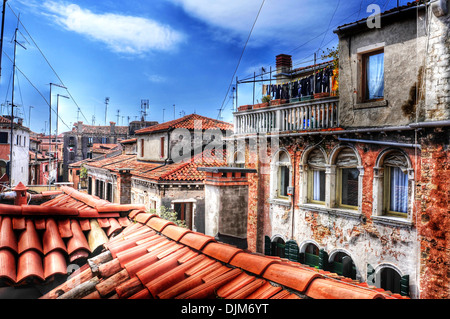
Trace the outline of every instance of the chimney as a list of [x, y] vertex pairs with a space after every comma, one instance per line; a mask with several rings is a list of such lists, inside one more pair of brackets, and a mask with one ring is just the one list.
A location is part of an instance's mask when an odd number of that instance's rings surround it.
[[19, 184], [12, 190], [16, 192], [16, 194], [14, 204], [14, 205], [19, 206], [28, 204], [27, 203], [27, 192], [28, 188], [21, 182], [19, 182]]
[[83, 123], [82, 121], [78, 121], [77, 125], [76, 123], [77, 129], [77, 133], [82, 133], [83, 127]]
[[289, 74], [292, 70], [292, 55], [281, 54], [276, 56], [276, 62], [277, 76], [278, 74], [277, 81], [278, 83], [283, 82], [285, 82], [290, 77], [286, 74]]
[[242, 249], [247, 249], [248, 245], [247, 240], [248, 198], [249, 195], [248, 190], [249, 187], [248, 174], [258, 172], [252, 169], [229, 167], [199, 167], [197, 170], [205, 172], [205, 198], [208, 198], [205, 204], [205, 235], [213, 236], [219, 241], [230, 244]]
[[18, 118], [18, 125], [22, 126], [23, 124], [23, 119], [22, 118]]
[[111, 121], [110, 124], [110, 132], [111, 134], [115, 134], [115, 125], [116, 123]]

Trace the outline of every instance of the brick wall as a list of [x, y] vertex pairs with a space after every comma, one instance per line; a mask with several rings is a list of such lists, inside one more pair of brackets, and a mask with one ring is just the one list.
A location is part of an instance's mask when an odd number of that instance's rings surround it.
[[[433, 132], [423, 135], [419, 141], [423, 148], [398, 148], [408, 155], [413, 170], [415, 187], [411, 190], [411, 211], [406, 225], [383, 223], [374, 218], [374, 169], [377, 159], [390, 146], [362, 143], [353, 143], [360, 157], [363, 168], [362, 186], [361, 215], [356, 217], [334, 212], [333, 209], [321, 210], [307, 209], [299, 203], [301, 176], [299, 168], [303, 152], [311, 145], [320, 145], [329, 156], [333, 149], [341, 143], [334, 137], [294, 139], [289, 137], [281, 141], [280, 147], [285, 148], [290, 154], [293, 167], [293, 185], [295, 186], [294, 211], [293, 215], [290, 207], [270, 203], [270, 163], [266, 164], [256, 161], [259, 155], [246, 144], [246, 168], [257, 168], [259, 173], [249, 176], [248, 244], [251, 251], [264, 252], [264, 237], [273, 238], [279, 236], [285, 241], [293, 239], [300, 245], [307, 241], [313, 241], [328, 252], [343, 251], [350, 255], [358, 268], [358, 274], [362, 280], [366, 280], [369, 265], [378, 270], [385, 265], [391, 265], [403, 275], [410, 275], [411, 296], [415, 298], [448, 298], [449, 249], [448, 232], [449, 227], [448, 202], [448, 181], [450, 177], [448, 173], [449, 160], [448, 141], [443, 138], [449, 131], [445, 130], [439, 134]], [[377, 140], [399, 140], [414, 141], [414, 132], [392, 133], [387, 137], [382, 134], [372, 137]], [[268, 154], [273, 153], [268, 144]]]
[[417, 190], [417, 194], [416, 199], [419, 206], [419, 213], [417, 225], [419, 233], [420, 247], [420, 276], [421, 298], [450, 298], [450, 244], [449, 233], [450, 227], [449, 204], [450, 193], [449, 188], [450, 175], [449, 171], [450, 163], [448, 133], [448, 129], [442, 132], [438, 132], [433, 130], [424, 134], [421, 140], [422, 147], [421, 166], [422, 172]]

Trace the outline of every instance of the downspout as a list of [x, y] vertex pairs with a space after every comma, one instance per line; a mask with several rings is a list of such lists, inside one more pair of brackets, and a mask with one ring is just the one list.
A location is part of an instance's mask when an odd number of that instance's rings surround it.
[[339, 142], [340, 141], [351, 142], [358, 142], [371, 144], [375, 144], [393, 146], [404, 147], [417, 148], [421, 149], [421, 145], [419, 144], [413, 144], [394, 142], [382, 141], [368, 140], [360, 139], [344, 138], [338, 137]]

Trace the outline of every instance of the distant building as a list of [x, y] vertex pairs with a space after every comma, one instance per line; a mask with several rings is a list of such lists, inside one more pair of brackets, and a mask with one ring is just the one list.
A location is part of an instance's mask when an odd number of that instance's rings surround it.
[[16, 122], [13, 123], [12, 142], [13, 140], [12, 151], [12, 163], [11, 160], [11, 121], [9, 116], [0, 116], [0, 182], [4, 185], [10, 185], [14, 186], [21, 182], [24, 184], [28, 184], [29, 153], [28, 152], [30, 140], [30, 130], [26, 127], [22, 125], [22, 118], [15, 118]]
[[226, 165], [226, 153], [222, 138], [231, 133], [232, 128], [231, 124], [195, 114], [191, 114], [181, 118], [136, 131], [136, 138], [123, 141], [124, 151], [121, 155], [98, 161], [86, 161], [83, 165], [87, 168], [88, 180], [88, 193], [116, 203], [127, 204], [144, 204], [147, 209], [152, 209], [159, 211], [162, 206], [177, 212], [179, 219], [185, 221], [188, 228], [201, 232], [205, 231], [205, 212], [204, 172], [197, 171], [197, 167]]
[[116, 126], [114, 122], [110, 122], [110, 126], [96, 126], [83, 124], [80, 120], [79, 122], [75, 123], [72, 131], [63, 133], [64, 138], [63, 159], [63, 180], [68, 182], [68, 169], [70, 164], [89, 158], [93, 157], [92, 152], [94, 143], [107, 144], [117, 144], [119, 140], [126, 139], [129, 135], [128, 126]]

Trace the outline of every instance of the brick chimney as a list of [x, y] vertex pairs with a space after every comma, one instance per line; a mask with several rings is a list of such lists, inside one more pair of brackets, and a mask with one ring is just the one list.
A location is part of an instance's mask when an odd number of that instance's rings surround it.
[[290, 78], [286, 75], [289, 74], [292, 70], [292, 55], [281, 54], [276, 56], [277, 81], [278, 83], [283, 82], [284, 82]]
[[110, 124], [110, 132], [111, 134], [115, 134], [115, 125], [116, 123], [111, 121]]
[[218, 240], [238, 247], [242, 249], [247, 249], [248, 192], [248, 174], [257, 172], [253, 169], [229, 167], [199, 167], [198, 170], [205, 172], [205, 199], [208, 199], [205, 204], [205, 234], [213, 236]]
[[82, 133], [83, 127], [83, 122], [81, 121], [77, 121], [79, 122], [75, 124], [77, 128], [77, 133]]
[[12, 190], [16, 192], [16, 194], [14, 204], [14, 205], [19, 206], [28, 204], [27, 203], [27, 192], [28, 188], [21, 182], [18, 182], [20, 183]]

